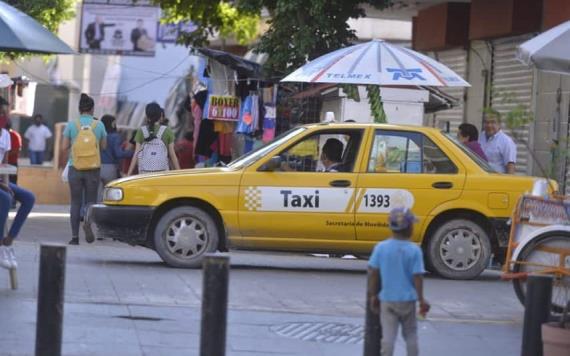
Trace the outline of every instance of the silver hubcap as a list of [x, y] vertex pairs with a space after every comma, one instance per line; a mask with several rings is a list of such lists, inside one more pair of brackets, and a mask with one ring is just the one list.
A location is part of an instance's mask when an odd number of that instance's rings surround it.
[[166, 231], [166, 241], [169, 252], [180, 258], [190, 259], [200, 254], [205, 250], [208, 239], [208, 233], [203, 223], [199, 220], [191, 216], [177, 218], [171, 223]]
[[464, 271], [469, 269], [475, 265], [479, 260], [481, 256], [481, 244], [477, 235], [471, 231], [466, 229], [456, 229], [447, 233], [443, 239], [440, 248], [440, 256], [445, 265], [449, 268], [456, 271]]

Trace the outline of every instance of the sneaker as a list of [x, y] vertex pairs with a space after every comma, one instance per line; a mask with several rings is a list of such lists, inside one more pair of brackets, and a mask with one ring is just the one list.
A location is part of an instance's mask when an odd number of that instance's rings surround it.
[[17, 263], [15, 254], [14, 249], [12, 246], [7, 246], [6, 248], [8, 257], [10, 262], [11, 262], [11, 268], [17, 268], [18, 264]]
[[90, 225], [91, 224], [84, 223], [83, 225], [83, 229], [85, 234], [85, 238], [88, 243], [92, 243], [95, 241], [95, 237]]
[[12, 268], [12, 264], [11, 259], [8, 253], [7, 247], [2, 245], [1, 247], [0, 245], [0, 267], [8, 269], [10, 269]]
[[69, 242], [68, 244], [71, 245], [79, 245], [79, 240], [76, 236], [75, 238], [72, 238]]

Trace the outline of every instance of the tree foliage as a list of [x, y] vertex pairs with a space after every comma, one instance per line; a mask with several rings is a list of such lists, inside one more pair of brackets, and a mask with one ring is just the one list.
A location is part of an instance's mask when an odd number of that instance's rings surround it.
[[209, 37], [217, 35], [224, 39], [234, 37], [240, 44], [245, 45], [249, 43], [255, 39], [258, 33], [260, 18], [259, 14], [252, 12], [244, 12], [239, 10], [232, 2], [216, 0], [203, 1], [197, 0], [156, 0], [155, 3], [159, 4], [163, 12], [163, 21], [168, 22], [191, 21], [198, 26], [196, 30], [190, 33], [183, 33], [179, 41], [187, 45], [199, 47], [207, 45]]
[[[60, 25], [65, 21], [73, 18], [75, 14], [75, 6], [76, 0], [2, 0], [6, 3], [18, 9], [33, 18], [52, 32], [56, 34]], [[9, 56], [14, 57], [21, 56], [23, 53], [10, 53]], [[0, 59], [6, 54], [0, 52]]]
[[[214, 0], [207, 1], [194, 0], [155, 0], [172, 20], [191, 20], [198, 26], [198, 30], [185, 36], [184, 41], [187, 45], [200, 46], [207, 44], [208, 36], [216, 33], [229, 34], [233, 32], [244, 43], [253, 40], [252, 31], [240, 33], [237, 19], [244, 18], [259, 18], [263, 9], [269, 12], [268, 28], [255, 45], [256, 51], [269, 54], [269, 58], [266, 64], [266, 68], [270, 74], [284, 75], [294, 68], [301, 66], [309, 60], [353, 42], [356, 38], [354, 31], [349, 28], [346, 20], [364, 16], [363, 4], [369, 4], [379, 9], [388, 6], [392, 0], [370, 0], [366, 1], [352, 0]], [[227, 22], [223, 9], [234, 9], [235, 20]]]

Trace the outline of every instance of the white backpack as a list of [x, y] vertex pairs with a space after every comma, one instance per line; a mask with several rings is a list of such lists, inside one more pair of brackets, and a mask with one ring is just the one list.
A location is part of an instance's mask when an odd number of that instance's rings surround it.
[[162, 140], [162, 136], [166, 130], [166, 126], [161, 125], [156, 136], [155, 136], [150, 140], [146, 141], [151, 136], [147, 126], [142, 126], [142, 132], [145, 140], [138, 152], [138, 159], [139, 173], [144, 173], [164, 171], [169, 170], [168, 151], [167, 147]]

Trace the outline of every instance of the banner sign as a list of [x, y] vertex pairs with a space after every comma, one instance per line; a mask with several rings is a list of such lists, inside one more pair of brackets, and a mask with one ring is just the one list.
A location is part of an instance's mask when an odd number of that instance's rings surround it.
[[208, 119], [213, 120], [238, 121], [240, 112], [240, 98], [233, 96], [222, 96], [210, 95], [208, 101]]
[[528, 220], [530, 223], [542, 225], [561, 224], [570, 224], [570, 202], [553, 199], [548, 200], [541, 198], [529, 196], [525, 196], [523, 199], [519, 214], [519, 219]]
[[173, 23], [160, 23], [158, 26], [157, 42], [166, 43], [175, 43], [180, 34], [185, 33], [190, 33], [196, 30], [197, 26], [193, 23], [189, 21], [183, 21], [185, 22]]
[[80, 52], [95, 54], [146, 56], [154, 56], [159, 17], [159, 8], [154, 6], [148, 6], [149, 1], [116, 0], [85, 0], [82, 5]]

